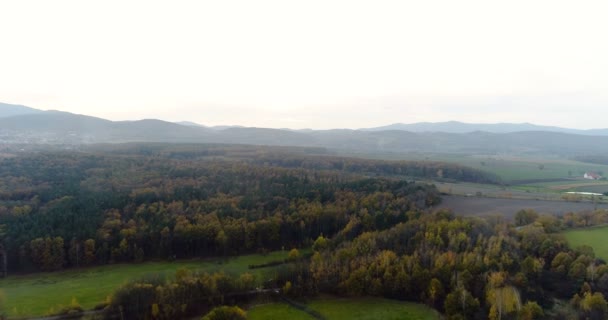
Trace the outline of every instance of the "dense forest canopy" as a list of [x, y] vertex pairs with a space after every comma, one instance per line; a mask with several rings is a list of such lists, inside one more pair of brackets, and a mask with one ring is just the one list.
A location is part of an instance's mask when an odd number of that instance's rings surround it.
[[[190, 146], [185, 149], [154, 151], [155, 146], [141, 146], [124, 152], [117, 148], [114, 153], [72, 152], [44, 152], [2, 159], [0, 167], [0, 224], [8, 226], [4, 241], [7, 247], [10, 271], [55, 270], [72, 266], [123, 261], [139, 261], [150, 258], [177, 258], [269, 250], [289, 246], [303, 246], [320, 235], [334, 235], [356, 216], [366, 220], [366, 230], [384, 229], [405, 220], [408, 211], [438, 203], [438, 192], [432, 187], [395, 179], [368, 178], [343, 168], [349, 165], [365, 166], [375, 173], [394, 172], [408, 164], [359, 160], [303, 157], [303, 169], [286, 155], [282, 163], [278, 154], [253, 157], [245, 161], [232, 156], [232, 160], [209, 158], [201, 159], [201, 155], [223, 153], [242, 153], [242, 150], [199, 150]], [[442, 168], [436, 164], [429, 164], [427, 169], [415, 173], [435, 175]]]

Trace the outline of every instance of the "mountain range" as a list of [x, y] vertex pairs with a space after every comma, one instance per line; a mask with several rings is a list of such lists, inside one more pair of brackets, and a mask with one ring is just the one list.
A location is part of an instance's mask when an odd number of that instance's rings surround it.
[[465, 123], [456, 121], [450, 121], [446, 122], [424, 122], [408, 124], [398, 123], [380, 127], [359, 129], [365, 131], [380, 131], [395, 130], [415, 132], [434, 132], [457, 133], [467, 133], [479, 131], [494, 133], [508, 133], [530, 131], [537, 131], [556, 132], [586, 135], [608, 135], [608, 129], [595, 129], [585, 130], [565, 128], [550, 126], [544, 126], [527, 123], [506, 123], [484, 124]]
[[414, 152], [437, 153], [494, 154], [500, 153], [523, 154], [583, 155], [608, 153], [608, 144], [606, 140], [608, 129], [582, 130], [540, 126], [529, 124], [470, 124], [458, 122], [404, 124], [396, 124], [384, 127], [354, 130], [346, 129], [324, 130], [300, 130], [256, 128], [233, 126], [209, 127], [190, 122], [175, 123], [154, 119], [131, 121], [112, 121], [94, 117], [58, 111], [43, 111], [19, 105], [0, 104], [0, 143], [41, 143], [64, 144], [142, 142], [228, 143], [237, 144], [300, 146], [320, 147], [347, 152], [374, 153], [401, 153]]

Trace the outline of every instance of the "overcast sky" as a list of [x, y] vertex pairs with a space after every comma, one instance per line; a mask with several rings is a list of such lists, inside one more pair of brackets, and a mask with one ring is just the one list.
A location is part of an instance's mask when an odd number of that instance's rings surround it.
[[173, 121], [188, 120], [208, 125], [235, 124], [251, 126], [305, 128], [360, 128], [403, 122], [459, 120], [469, 122], [528, 122], [577, 128], [608, 127], [608, 1], [517, 0], [501, 1], [486, 0], [344, 1], [251, 1], [111, 1], [15, 0], [0, 2], [0, 101], [98, 116], [114, 120], [157, 118]]

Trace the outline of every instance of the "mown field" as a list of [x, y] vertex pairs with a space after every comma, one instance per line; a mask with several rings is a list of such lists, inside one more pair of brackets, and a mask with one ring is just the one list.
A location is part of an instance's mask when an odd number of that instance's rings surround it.
[[[420, 304], [377, 298], [357, 298], [347, 299], [327, 297], [311, 300], [307, 305], [311, 309], [318, 312], [329, 320], [349, 319], [358, 320], [431, 320], [440, 319], [439, 314], [435, 311], [425, 306]], [[248, 318], [252, 320], [275, 320], [292, 319], [296, 320], [315, 319], [306, 313], [282, 303], [273, 303], [252, 308], [248, 312]]]
[[74, 297], [86, 309], [92, 309], [96, 304], [105, 301], [106, 297], [122, 284], [128, 281], [150, 275], [160, 275], [173, 276], [176, 271], [182, 268], [210, 272], [223, 271], [227, 273], [239, 274], [250, 272], [255, 275], [257, 280], [263, 281], [271, 276], [272, 268], [254, 269], [249, 271], [248, 266], [252, 264], [261, 264], [284, 259], [288, 256], [286, 251], [278, 251], [263, 255], [248, 255], [222, 260], [218, 259], [208, 260], [195, 260], [168, 262], [151, 262], [139, 264], [125, 264], [109, 265], [84, 269], [50, 273], [41, 273], [19, 276], [11, 276], [6, 279], [0, 280], [0, 288], [5, 294], [5, 308], [9, 316], [35, 316], [47, 314], [52, 308], [56, 309], [62, 305], [68, 305]]
[[597, 227], [581, 229], [575, 229], [569, 230], [563, 233], [571, 247], [575, 248], [579, 246], [586, 245], [591, 246], [594, 250], [596, 257], [604, 259], [608, 259], [608, 238], [608, 226], [600, 226], [602, 227]]

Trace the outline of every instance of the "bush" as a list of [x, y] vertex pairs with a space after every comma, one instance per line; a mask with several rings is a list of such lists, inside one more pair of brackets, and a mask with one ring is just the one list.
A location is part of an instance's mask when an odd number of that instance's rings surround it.
[[62, 307], [57, 311], [51, 310], [48, 315], [51, 316], [65, 316], [65, 318], [73, 319], [76, 318], [80, 318], [81, 314], [85, 311], [74, 297], [71, 302], [68, 306]]
[[246, 313], [242, 309], [237, 306], [221, 306], [215, 308], [200, 320], [247, 320]]

